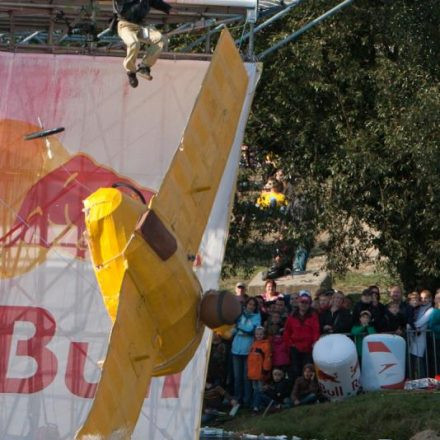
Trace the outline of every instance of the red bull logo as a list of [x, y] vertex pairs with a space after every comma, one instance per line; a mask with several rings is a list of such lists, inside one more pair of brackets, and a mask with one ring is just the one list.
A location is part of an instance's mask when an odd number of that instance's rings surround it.
[[[83, 208], [83, 200], [100, 187], [108, 187], [117, 182], [130, 185], [136, 188], [136, 184], [128, 179], [119, 175], [111, 169], [96, 163], [85, 154], [77, 154], [60, 166], [54, 169], [34, 183], [25, 196], [11, 228], [0, 237], [0, 247], [4, 250], [13, 248], [36, 247], [43, 249], [39, 254], [38, 263], [44, 261], [47, 250], [56, 246], [70, 251], [75, 258], [84, 258], [87, 248], [84, 236], [85, 226]], [[150, 189], [139, 188], [147, 203], [154, 194]], [[27, 270], [18, 270], [17, 275]], [[121, 188], [122, 191], [131, 191]], [[35, 265], [30, 263], [29, 268]]]
[[328, 374], [321, 370], [322, 369], [317, 368], [317, 373], [318, 379], [322, 381], [326, 381], [338, 384], [341, 382], [338, 379], [338, 374], [336, 373], [332, 374]]

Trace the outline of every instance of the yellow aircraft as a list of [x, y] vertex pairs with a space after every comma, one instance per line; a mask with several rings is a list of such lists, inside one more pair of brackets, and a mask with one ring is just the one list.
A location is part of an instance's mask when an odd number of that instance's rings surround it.
[[[94, 268], [107, 310], [114, 321], [107, 354], [93, 404], [84, 425], [76, 434], [77, 439], [130, 438], [137, 421], [152, 376], [160, 376], [180, 372], [191, 359], [200, 342], [204, 329], [200, 316], [220, 315], [214, 317], [215, 325], [204, 322], [211, 326], [234, 322], [241, 310], [236, 298], [219, 295], [218, 302], [202, 301], [202, 289], [192, 267], [192, 257], [197, 253], [232, 145], [246, 94], [248, 79], [244, 65], [229, 33], [223, 30], [180, 144], [157, 195], [152, 198], [148, 207], [114, 188], [101, 188], [84, 201], [88, 241]], [[203, 302], [215, 304], [215, 311], [204, 310]]]

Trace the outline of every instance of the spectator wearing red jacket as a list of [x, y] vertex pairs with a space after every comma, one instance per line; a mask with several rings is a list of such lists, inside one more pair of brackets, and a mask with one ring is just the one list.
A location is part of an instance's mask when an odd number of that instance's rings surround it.
[[320, 333], [320, 328], [318, 315], [311, 307], [312, 298], [309, 291], [305, 290], [301, 290], [299, 294], [298, 310], [293, 313], [288, 318], [285, 325], [283, 336], [287, 346], [290, 348], [290, 358], [291, 362], [289, 374], [289, 379], [294, 382], [301, 375], [305, 365], [312, 362], [312, 351], [314, 343], [319, 339]]

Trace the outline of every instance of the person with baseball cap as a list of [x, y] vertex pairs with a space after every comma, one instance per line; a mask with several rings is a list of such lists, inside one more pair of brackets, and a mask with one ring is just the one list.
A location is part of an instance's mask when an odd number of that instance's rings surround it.
[[313, 363], [312, 356], [312, 351], [314, 343], [319, 339], [320, 333], [320, 327], [317, 312], [311, 308], [312, 299], [309, 290], [300, 290], [298, 298], [298, 308], [293, 310], [292, 314], [288, 316], [283, 335], [286, 344], [290, 350], [291, 363], [289, 374], [289, 379], [294, 383], [297, 377], [301, 375], [305, 364]]
[[243, 307], [249, 297], [246, 293], [246, 284], [242, 282], [237, 282], [237, 283], [235, 287], [235, 294], [236, 296], [239, 300]]

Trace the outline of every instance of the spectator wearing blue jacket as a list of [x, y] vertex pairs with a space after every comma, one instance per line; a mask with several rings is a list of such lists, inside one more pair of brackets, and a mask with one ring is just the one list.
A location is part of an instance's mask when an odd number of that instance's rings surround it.
[[256, 299], [252, 297], [246, 301], [244, 310], [237, 320], [231, 349], [234, 378], [234, 400], [249, 406], [251, 403], [251, 383], [247, 376], [247, 359], [253, 340], [254, 332], [257, 326], [261, 326], [261, 316], [258, 309], [258, 303]]

